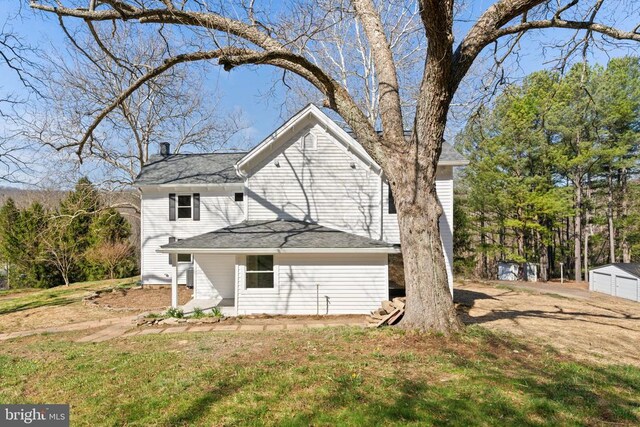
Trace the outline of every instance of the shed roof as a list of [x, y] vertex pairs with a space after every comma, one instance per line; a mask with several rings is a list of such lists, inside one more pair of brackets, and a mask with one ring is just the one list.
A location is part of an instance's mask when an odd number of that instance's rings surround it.
[[306, 222], [280, 219], [274, 220], [247, 221], [203, 234], [161, 246], [160, 252], [176, 253], [219, 252], [244, 252], [255, 250], [262, 252], [372, 252], [391, 253], [400, 251], [397, 246], [381, 241], [333, 229], [316, 224]]
[[636, 277], [640, 278], [640, 263], [612, 263], [596, 267], [591, 271], [605, 267], [609, 266], [613, 266], [618, 268]]

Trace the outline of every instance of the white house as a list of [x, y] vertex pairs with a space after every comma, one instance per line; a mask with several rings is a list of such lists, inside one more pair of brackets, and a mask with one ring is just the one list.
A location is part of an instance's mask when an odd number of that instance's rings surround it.
[[[141, 274], [144, 284], [173, 284], [172, 305], [177, 306], [177, 285], [189, 282], [193, 285], [193, 299], [184, 309], [219, 307], [229, 315], [260, 313], [283, 314], [332, 314], [365, 313], [377, 307], [389, 294], [388, 255], [400, 252], [397, 217], [387, 183], [381, 169], [352, 137], [315, 106], [308, 105], [248, 153], [170, 154], [167, 144], [142, 170], [135, 183], [141, 192], [142, 228]], [[466, 160], [449, 145], [445, 143], [438, 167], [437, 193], [444, 210], [440, 226], [451, 287], [452, 280], [453, 167], [467, 164]]]

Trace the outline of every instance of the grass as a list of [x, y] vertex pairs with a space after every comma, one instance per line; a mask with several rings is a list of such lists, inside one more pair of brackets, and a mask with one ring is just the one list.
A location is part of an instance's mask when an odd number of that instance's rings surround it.
[[94, 344], [81, 344], [70, 341], [73, 335], [42, 336], [10, 341], [0, 347], [0, 403], [50, 402], [71, 404], [72, 425], [188, 426], [235, 425], [323, 426], [328, 425], [502, 425], [533, 426], [613, 424], [630, 425], [640, 424], [640, 369], [635, 367], [595, 365], [576, 361], [546, 348], [520, 341], [512, 336], [493, 333], [481, 327], [468, 327], [465, 332], [450, 338], [409, 333], [394, 329], [372, 330], [349, 328], [251, 333], [196, 333], [141, 336]]
[[69, 286], [62, 286], [46, 289], [22, 289], [10, 290], [0, 293], [0, 315], [41, 307], [66, 305], [75, 302], [79, 301], [85, 296], [92, 292], [103, 289], [115, 287], [132, 287], [136, 282], [137, 278], [122, 279], [73, 283]]

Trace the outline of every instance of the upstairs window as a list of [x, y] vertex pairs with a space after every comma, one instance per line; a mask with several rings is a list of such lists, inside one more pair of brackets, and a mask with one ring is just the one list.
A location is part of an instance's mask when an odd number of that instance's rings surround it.
[[177, 219], [188, 219], [192, 218], [192, 195], [177, 195]]
[[274, 261], [272, 255], [250, 255], [246, 257], [246, 289], [274, 289]]
[[395, 202], [391, 189], [390, 185], [388, 188], [388, 213], [391, 214], [397, 214], [396, 205], [395, 207]]
[[316, 139], [311, 133], [308, 133], [302, 138], [301, 143], [302, 149], [303, 151], [310, 150], [314, 150], [317, 148], [317, 144]]

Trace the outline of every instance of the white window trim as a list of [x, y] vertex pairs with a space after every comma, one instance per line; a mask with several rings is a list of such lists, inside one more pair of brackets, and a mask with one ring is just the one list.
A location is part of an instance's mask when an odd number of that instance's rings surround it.
[[[278, 259], [276, 255], [272, 254], [257, 253], [255, 254], [247, 254], [243, 256], [244, 260], [243, 264], [242, 279], [242, 284], [241, 288], [243, 293], [258, 294], [271, 294], [279, 292], [279, 270]], [[258, 256], [260, 255], [269, 255], [273, 256], [273, 281], [274, 285], [273, 288], [248, 288], [246, 282], [247, 273], [252, 272], [260, 272], [258, 271], [251, 271], [247, 269], [247, 256]], [[260, 271], [265, 273], [268, 271]]]
[[[175, 260], [176, 264], [193, 264], [194, 262], [194, 258], [193, 253], [189, 253], [188, 252], [184, 253], [176, 253], [175, 256]], [[179, 255], [184, 255], [186, 254], [190, 255], [190, 259], [187, 263], [187, 261], [179, 261]], [[183, 239], [180, 239], [176, 238], [176, 242], [181, 240]]]
[[[177, 222], [178, 221], [193, 221], [193, 212], [194, 208], [193, 195], [192, 193], [177, 193], [176, 196], [176, 208], [175, 206], [176, 211], [175, 213]], [[191, 213], [190, 217], [186, 218], [180, 218], [178, 213], [180, 208], [179, 201], [180, 196], [188, 196], [190, 201], [190, 205]], [[181, 207], [186, 208], [186, 205]]]

